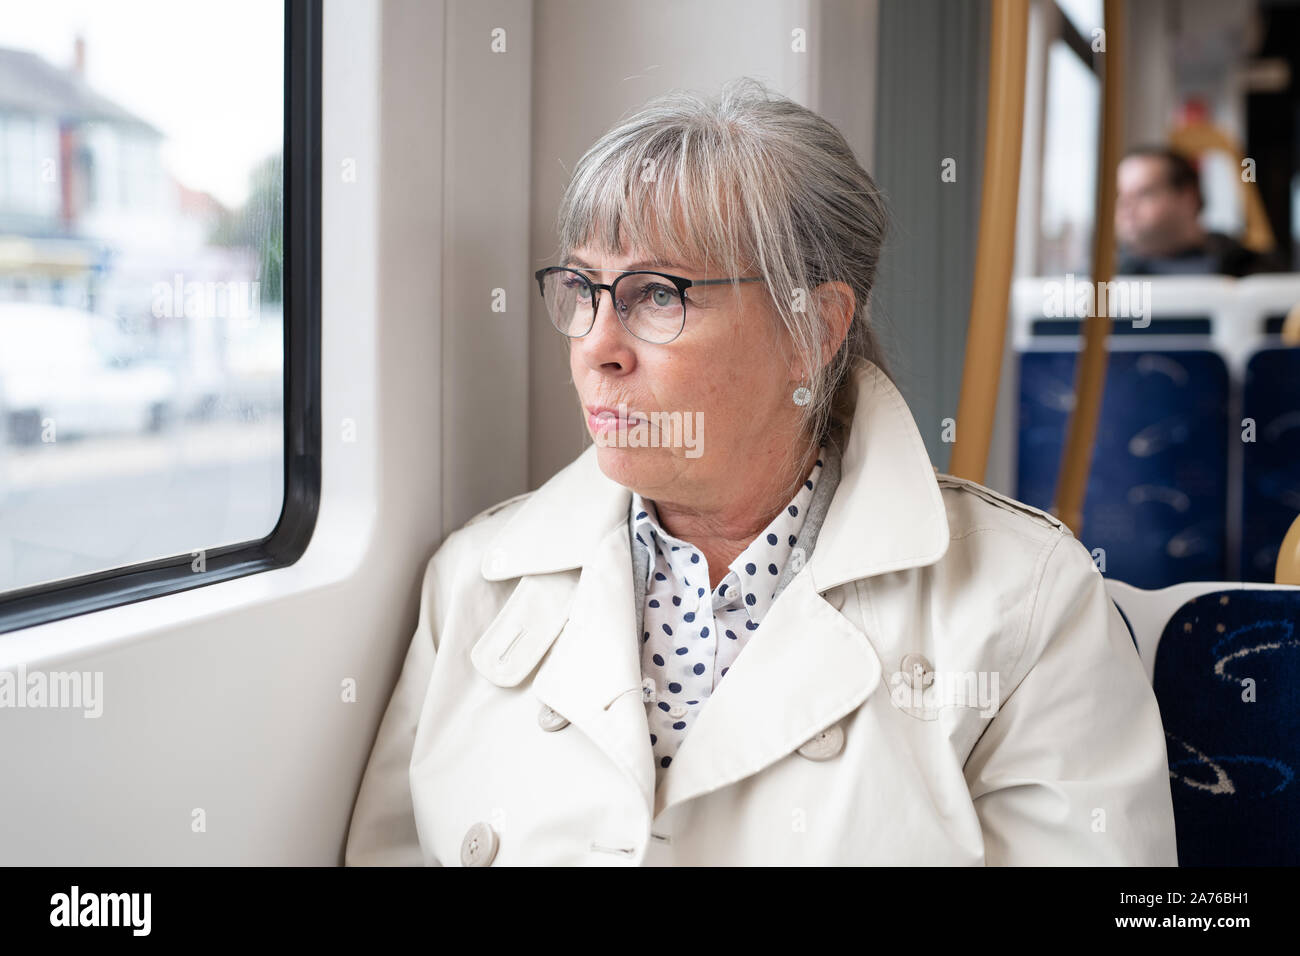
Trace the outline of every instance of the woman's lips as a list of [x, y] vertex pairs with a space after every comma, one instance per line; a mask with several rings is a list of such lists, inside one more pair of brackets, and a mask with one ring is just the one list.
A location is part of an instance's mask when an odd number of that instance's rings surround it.
[[586, 406], [588, 427], [593, 431], [604, 431], [615, 430], [621, 427], [626, 428], [647, 420], [644, 415], [636, 412], [629, 412], [625, 406], [618, 408], [613, 408], [606, 406]]

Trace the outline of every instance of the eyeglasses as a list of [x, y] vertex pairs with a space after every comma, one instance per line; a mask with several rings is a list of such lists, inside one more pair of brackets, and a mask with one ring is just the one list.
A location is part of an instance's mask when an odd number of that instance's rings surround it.
[[736, 282], [762, 281], [763, 276], [695, 280], [647, 271], [624, 272], [609, 284], [594, 283], [583, 273], [567, 267], [548, 267], [534, 273], [552, 323], [558, 331], [571, 338], [583, 337], [593, 328], [599, 304], [599, 290], [609, 290], [618, 318], [626, 330], [637, 338], [652, 344], [666, 344], [677, 338], [684, 328], [687, 302], [686, 289]]

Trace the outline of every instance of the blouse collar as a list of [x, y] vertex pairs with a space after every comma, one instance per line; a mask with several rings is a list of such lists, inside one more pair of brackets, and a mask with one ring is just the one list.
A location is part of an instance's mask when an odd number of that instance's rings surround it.
[[[792, 570], [797, 573], [811, 551], [811, 541], [804, 540], [808, 518], [815, 498], [825, 478], [824, 457], [828, 449], [823, 447], [805, 480], [791, 500], [729, 565], [729, 573], [721, 580], [713, 597], [714, 607], [723, 606], [735, 599], [734, 590], [738, 589], [751, 621], [760, 623], [790, 575], [785, 574], [795, 548], [800, 549], [800, 559]], [[633, 546], [645, 552], [645, 559], [636, 565], [645, 568], [645, 587], [649, 590], [652, 576], [660, 565], [654, 556], [658, 554], [672, 571], [678, 591], [689, 590], [702, 601], [709, 592], [708, 577], [703, 568], [703, 555], [691, 544], [670, 534], [662, 527], [655, 503], [633, 492], [630, 508]], [[700, 555], [699, 580], [691, 581], [692, 555]]]

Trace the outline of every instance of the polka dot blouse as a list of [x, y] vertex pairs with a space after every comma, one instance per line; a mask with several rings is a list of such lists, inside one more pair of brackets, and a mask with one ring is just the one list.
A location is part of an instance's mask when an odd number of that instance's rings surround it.
[[807, 557], [798, 539], [824, 463], [820, 456], [794, 499], [731, 564], [729, 572], [710, 593], [710, 573], [704, 554], [692, 545], [667, 533], [660, 525], [654, 503], [632, 494], [633, 526], [638, 546], [651, 550], [643, 619], [642, 648], [643, 697], [646, 704], [657, 776], [661, 778], [708, 697], [723, 678], [761, 622], [774, 599], [775, 590], [787, 562], [794, 562], [793, 572], [800, 570]]

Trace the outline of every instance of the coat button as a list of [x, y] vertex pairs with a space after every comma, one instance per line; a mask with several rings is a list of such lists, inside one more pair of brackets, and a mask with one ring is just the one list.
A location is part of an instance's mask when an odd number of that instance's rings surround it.
[[903, 657], [899, 668], [905, 681], [912, 687], [916, 687], [919, 679], [920, 687], [928, 687], [933, 681], [933, 668], [929, 660], [922, 655], [914, 653], [909, 653]]
[[808, 759], [816, 761], [824, 761], [832, 758], [841, 752], [844, 746], [844, 732], [841, 725], [837, 724], [824, 730], [806, 742], [798, 749], [798, 753]]
[[462, 843], [461, 852], [461, 863], [467, 867], [482, 867], [491, 865], [498, 848], [498, 838], [491, 826], [483, 822], [477, 822], [467, 832]]
[[542, 729], [549, 732], [558, 731], [569, 725], [570, 721], [562, 715], [547, 705], [543, 705], [538, 715], [538, 722]]

